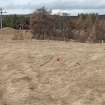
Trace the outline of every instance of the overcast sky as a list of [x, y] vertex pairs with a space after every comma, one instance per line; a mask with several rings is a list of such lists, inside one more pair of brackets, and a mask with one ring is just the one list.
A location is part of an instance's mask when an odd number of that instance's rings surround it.
[[5, 8], [8, 12], [8, 13], [12, 14], [10, 13], [15, 14], [20, 14], [24, 13], [25, 14], [33, 12], [34, 10], [43, 6], [45, 6], [47, 8], [52, 9], [54, 13], [63, 11], [65, 12], [69, 12], [69, 13], [74, 15], [82, 12], [84, 13], [85, 12], [93, 12], [103, 14], [105, 14], [105, 0], [0, 0], [1, 7]]

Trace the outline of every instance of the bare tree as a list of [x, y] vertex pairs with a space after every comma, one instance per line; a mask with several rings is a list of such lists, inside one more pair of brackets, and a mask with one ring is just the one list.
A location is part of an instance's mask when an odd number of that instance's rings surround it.
[[53, 19], [50, 13], [52, 12], [48, 11], [43, 7], [44, 8], [41, 8], [36, 11], [32, 14], [31, 21], [31, 28], [35, 38], [40, 39], [42, 39], [49, 38], [52, 33], [54, 28], [53, 29], [54, 24], [53, 23]]

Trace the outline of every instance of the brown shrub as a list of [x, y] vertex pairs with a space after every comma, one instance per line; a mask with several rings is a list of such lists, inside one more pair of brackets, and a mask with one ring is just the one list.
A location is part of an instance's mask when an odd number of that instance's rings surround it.
[[86, 42], [89, 36], [89, 32], [85, 30], [81, 30], [80, 32], [79, 41], [84, 43], [85, 42]]

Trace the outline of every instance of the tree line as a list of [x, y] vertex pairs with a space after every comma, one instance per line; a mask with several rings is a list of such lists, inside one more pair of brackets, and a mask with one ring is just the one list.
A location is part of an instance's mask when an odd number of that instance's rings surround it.
[[52, 16], [51, 11], [48, 11], [45, 7], [38, 9], [32, 14], [30, 22], [31, 28], [33, 34], [33, 38], [43, 40], [47, 39], [52, 40], [63, 40], [67, 41], [72, 40], [83, 42], [96, 42], [105, 41], [105, 21], [104, 19], [100, 19], [98, 14], [81, 14], [79, 15], [75, 18], [65, 13], [62, 14], [62, 16], [58, 15], [53, 15]]
[[71, 16], [66, 13], [64, 13], [61, 15], [52, 15], [51, 11], [46, 9], [47, 8], [43, 7], [39, 9], [38, 9], [33, 13], [29, 15], [7, 15], [3, 16], [3, 27], [11, 27], [17, 29], [31, 29], [31, 30], [33, 34], [33, 38], [41, 40], [62, 40], [67, 41], [72, 40], [82, 42], [99, 42], [104, 41], [105, 43], [105, 17], [103, 18], [99, 18], [101, 17], [97, 14], [80, 14], [77, 16]]
[[24, 29], [29, 29], [30, 23], [30, 15], [4, 15], [3, 18], [3, 27], [11, 27], [17, 29], [21, 28]]

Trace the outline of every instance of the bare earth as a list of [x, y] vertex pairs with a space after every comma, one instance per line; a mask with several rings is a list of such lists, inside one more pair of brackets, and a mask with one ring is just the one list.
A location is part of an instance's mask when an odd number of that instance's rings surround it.
[[101, 45], [102, 44], [84, 44], [69, 42], [49, 41], [38, 41], [32, 40], [34, 41], [0, 41], [0, 105], [105, 105], [105, 44]]

